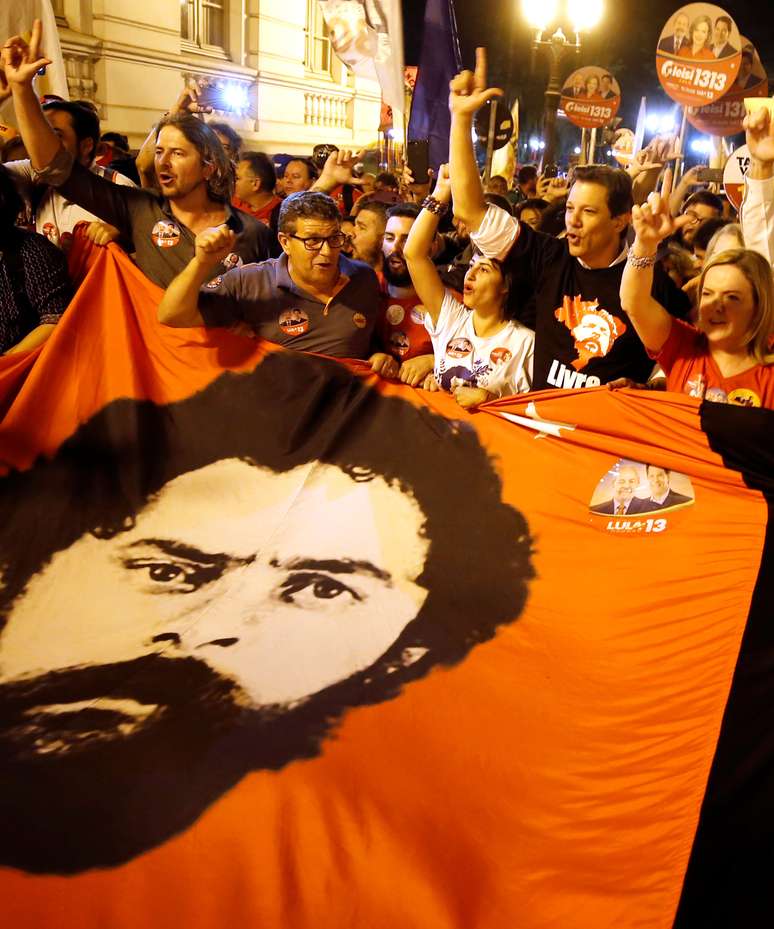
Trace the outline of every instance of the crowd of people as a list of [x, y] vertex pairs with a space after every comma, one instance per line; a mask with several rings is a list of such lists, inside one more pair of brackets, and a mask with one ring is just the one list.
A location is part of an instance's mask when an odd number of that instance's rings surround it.
[[772, 259], [774, 254], [774, 127], [765, 108], [745, 119], [752, 160], [739, 222], [727, 202], [688, 170], [672, 191], [669, 141], [657, 136], [626, 169], [591, 164], [548, 178], [530, 164], [519, 167], [512, 183], [498, 175], [483, 185], [472, 142], [473, 115], [500, 91], [487, 87], [485, 55], [480, 51], [475, 72], [463, 71], [450, 84], [450, 161], [426, 178], [415, 178], [407, 167], [396, 173], [363, 173], [363, 154], [319, 144], [311, 157], [291, 157], [278, 166], [269, 154], [246, 150], [238, 133], [199, 104], [201, 87], [193, 82], [152, 128], [136, 155], [119, 133], [101, 133], [97, 110], [88, 102], [37, 97], [33, 78], [46, 61], [38, 52], [42, 29], [36, 21], [29, 41], [14, 35], [3, 44], [0, 98], [12, 97], [19, 137], [4, 149], [0, 178], [0, 353], [33, 350], [50, 336], [78, 285], [68, 275], [66, 255], [78, 230], [98, 246], [116, 243], [161, 290], [158, 318], [163, 325], [224, 327], [303, 351], [366, 360], [379, 375], [420, 389], [448, 391], [467, 410], [492, 399], [544, 388], [659, 386], [702, 399], [774, 408]]

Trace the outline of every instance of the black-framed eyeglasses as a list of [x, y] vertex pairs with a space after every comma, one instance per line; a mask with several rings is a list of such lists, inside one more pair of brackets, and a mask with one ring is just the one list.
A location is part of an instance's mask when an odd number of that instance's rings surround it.
[[296, 239], [302, 242], [307, 250], [312, 251], [320, 251], [326, 241], [331, 249], [338, 249], [342, 248], [347, 240], [347, 236], [343, 233], [339, 232], [326, 237], [318, 237], [314, 236], [308, 237], [303, 237], [293, 234], [288, 234], [290, 238]]

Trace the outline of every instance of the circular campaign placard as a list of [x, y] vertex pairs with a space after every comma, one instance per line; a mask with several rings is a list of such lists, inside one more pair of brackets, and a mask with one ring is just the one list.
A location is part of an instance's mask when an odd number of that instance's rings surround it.
[[717, 100], [730, 90], [737, 77], [741, 56], [741, 38], [735, 22], [721, 7], [704, 3], [689, 3], [672, 15], [662, 30], [658, 43], [656, 60], [658, 77], [665, 92], [674, 100], [682, 105], [699, 107]]
[[723, 180], [724, 191], [728, 200], [737, 211], [741, 208], [744, 190], [744, 179], [750, 165], [750, 153], [747, 145], [742, 145], [729, 156], [724, 169]]
[[569, 121], [581, 128], [598, 128], [604, 126], [613, 119], [620, 105], [620, 88], [618, 82], [606, 69], [595, 66], [585, 66], [573, 72], [566, 80], [561, 92], [561, 100], [560, 105]]
[[742, 35], [741, 40], [741, 57], [736, 78], [727, 93], [719, 100], [699, 108], [688, 108], [687, 118], [691, 125], [700, 131], [713, 136], [727, 136], [736, 134], [742, 131], [745, 112], [744, 98], [766, 97], [768, 93], [768, 79], [756, 49], [750, 41]]
[[620, 166], [626, 167], [631, 164], [633, 159], [634, 154], [633, 150], [634, 146], [635, 135], [633, 131], [627, 128], [621, 128], [616, 132], [612, 147], [612, 152], [613, 156]]

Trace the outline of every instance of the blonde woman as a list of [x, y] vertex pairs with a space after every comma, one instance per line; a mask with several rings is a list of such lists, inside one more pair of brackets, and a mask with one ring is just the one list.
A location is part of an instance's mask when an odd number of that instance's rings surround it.
[[774, 408], [774, 356], [768, 350], [774, 328], [774, 289], [770, 265], [758, 252], [736, 248], [715, 253], [702, 271], [698, 291], [698, 318], [696, 327], [672, 318], [650, 294], [658, 244], [678, 228], [683, 217], [671, 218], [666, 200], [652, 193], [646, 204], [633, 209], [632, 217], [635, 239], [628, 256], [620, 291], [621, 301], [647, 351], [663, 368], [667, 377], [667, 390], [715, 401]]

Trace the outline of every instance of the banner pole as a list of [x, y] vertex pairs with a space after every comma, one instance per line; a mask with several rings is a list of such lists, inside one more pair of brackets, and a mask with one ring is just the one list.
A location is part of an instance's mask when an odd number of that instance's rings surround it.
[[597, 128], [595, 127], [590, 130], [589, 141], [589, 153], [587, 161], [587, 164], [594, 164], [596, 148], [597, 132]]
[[492, 100], [489, 105], [490, 109], [487, 142], [486, 160], [483, 178], [483, 184], [485, 185], [489, 182], [493, 157], [496, 128], [497, 112], [498, 108], [496, 100]]
[[687, 124], [687, 106], [683, 106], [681, 124], [676, 151], [675, 164], [673, 178], [673, 184], [677, 184], [682, 177], [684, 160], [684, 149]]
[[579, 165], [583, 166], [588, 163], [587, 151], [588, 147], [588, 131], [584, 126], [581, 130], [581, 137]]

